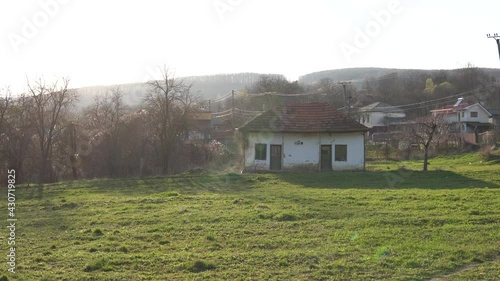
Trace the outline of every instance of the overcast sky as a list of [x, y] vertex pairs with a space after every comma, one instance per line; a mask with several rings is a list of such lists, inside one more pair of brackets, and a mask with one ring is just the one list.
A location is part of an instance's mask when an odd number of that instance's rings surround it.
[[70, 77], [72, 87], [140, 82], [153, 78], [156, 65], [167, 65], [179, 76], [245, 72], [274, 73], [284, 74], [289, 80], [296, 80], [300, 75], [323, 70], [356, 67], [372, 67], [446, 69], [460, 68], [471, 62], [474, 66], [500, 68], [497, 47], [493, 39], [486, 39], [486, 33], [500, 32], [500, 2], [495, 0], [460, 1], [402, 0], [356, 0], [352, 1], [314, 0], [151, 0], [132, 1], [61, 0], [0, 0], [0, 85], [19, 89], [26, 79], [43, 76], [48, 80], [63, 76]]

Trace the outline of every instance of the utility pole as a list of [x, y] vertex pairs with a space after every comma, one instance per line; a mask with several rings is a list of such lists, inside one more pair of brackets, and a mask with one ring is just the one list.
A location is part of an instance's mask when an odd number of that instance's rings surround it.
[[235, 91], [233, 88], [232, 93], [232, 104], [231, 117], [232, 123], [233, 125], [232, 125], [234, 129], [234, 119], [235, 106], [235, 102], [234, 97]]
[[498, 47], [499, 55], [500, 57], [500, 35], [497, 33], [492, 34], [494, 35], [488, 34], [487, 33], [487, 38], [490, 38], [495, 39]]
[[343, 86], [344, 93], [344, 97], [347, 107], [347, 114], [350, 118], [350, 112], [351, 106], [350, 102], [351, 100], [351, 96], [347, 97], [346, 86], [351, 84], [351, 82], [349, 81], [344, 81], [337, 83]]
[[208, 111], [211, 112], [211, 99], [209, 99], [208, 102]]

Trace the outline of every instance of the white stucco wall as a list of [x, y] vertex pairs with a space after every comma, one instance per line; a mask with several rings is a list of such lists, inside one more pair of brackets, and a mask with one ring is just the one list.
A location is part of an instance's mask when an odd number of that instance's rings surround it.
[[458, 122], [458, 115], [453, 113], [452, 114], [448, 114], [444, 116], [443, 117], [443, 122], [446, 124], [452, 124]]
[[[322, 133], [248, 133], [245, 154], [245, 169], [249, 171], [262, 171], [269, 170], [270, 166], [270, 145], [282, 145], [282, 166], [283, 170], [319, 170], [320, 156], [320, 149], [321, 145], [332, 145], [332, 164], [333, 170], [343, 170], [364, 169], [364, 133], [357, 133], [336, 134]], [[342, 144], [347, 145], [347, 161], [339, 162], [335, 161], [335, 144]], [[255, 144], [264, 143], [267, 145], [266, 154], [266, 160], [255, 160]]]
[[[386, 126], [389, 125], [385, 123], [385, 117], [398, 118], [403, 118], [407, 115], [403, 112], [361, 112], [359, 116], [360, 116], [360, 123], [364, 125], [369, 128], [371, 128], [375, 126]], [[366, 117], [370, 117], [368, 121]], [[363, 123], [363, 116], [365, 117]]]
[[285, 133], [283, 140], [284, 140], [283, 145], [283, 170], [292, 169], [294, 166], [303, 165], [302, 169], [311, 169], [309, 170], [319, 169], [318, 162], [319, 164], [319, 146], [318, 135], [317, 133], [309, 134], [289, 133]]
[[[333, 170], [347, 170], [364, 169], [365, 162], [365, 156], [364, 133], [359, 133], [337, 134], [329, 134], [327, 133], [321, 134], [321, 145], [332, 144], [332, 163]], [[335, 161], [335, 144], [347, 144], [347, 162], [339, 162]]]
[[[465, 112], [464, 116], [463, 118], [460, 114], [460, 121], [463, 122], [472, 122], [489, 123], [490, 119], [488, 113], [480, 106], [476, 104], [469, 107], [461, 111], [460, 111], [459, 115], [461, 112]], [[471, 117], [471, 112], [478, 112], [478, 117]]]
[[[258, 133], [248, 133], [247, 135], [248, 141], [245, 148], [245, 169], [254, 170], [256, 171], [269, 170], [270, 162], [270, 145], [273, 144], [282, 145], [283, 138], [281, 133], [263, 132]], [[266, 155], [266, 160], [255, 160], [255, 144], [259, 143], [267, 144]]]

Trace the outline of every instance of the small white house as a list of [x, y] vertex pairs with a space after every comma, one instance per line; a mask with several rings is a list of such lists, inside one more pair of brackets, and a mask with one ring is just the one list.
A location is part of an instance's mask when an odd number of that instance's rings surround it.
[[249, 172], [264, 171], [313, 171], [350, 170], [365, 169], [365, 132], [369, 129], [327, 104], [321, 103], [304, 104], [288, 105], [267, 111], [253, 119], [238, 129], [244, 135], [244, 151], [245, 171]]
[[406, 113], [398, 107], [394, 106], [381, 102], [376, 102], [369, 105], [363, 107], [358, 110], [357, 114], [359, 122], [368, 128], [389, 126], [391, 124], [396, 123], [406, 117]]
[[492, 118], [492, 114], [480, 104], [478, 103], [457, 110], [457, 118], [460, 125], [460, 131], [463, 133], [480, 133], [488, 130], [493, 127], [491, 116]]

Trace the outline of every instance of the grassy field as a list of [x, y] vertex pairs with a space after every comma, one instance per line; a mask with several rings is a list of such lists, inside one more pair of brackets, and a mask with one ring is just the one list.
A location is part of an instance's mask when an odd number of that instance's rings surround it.
[[[43, 188], [20, 186], [17, 191], [17, 274], [5, 273], [4, 280], [500, 280], [500, 162], [497, 157], [485, 162], [476, 154], [431, 159], [428, 173], [420, 172], [421, 162], [387, 162], [369, 163], [366, 172], [299, 173], [275, 174], [219, 174], [196, 170], [174, 177], [86, 180], [48, 185]], [[3, 231], [4, 248], [7, 255], [7, 231]], [[3, 191], [2, 202], [7, 202]], [[8, 270], [4, 261], [3, 271]]]

